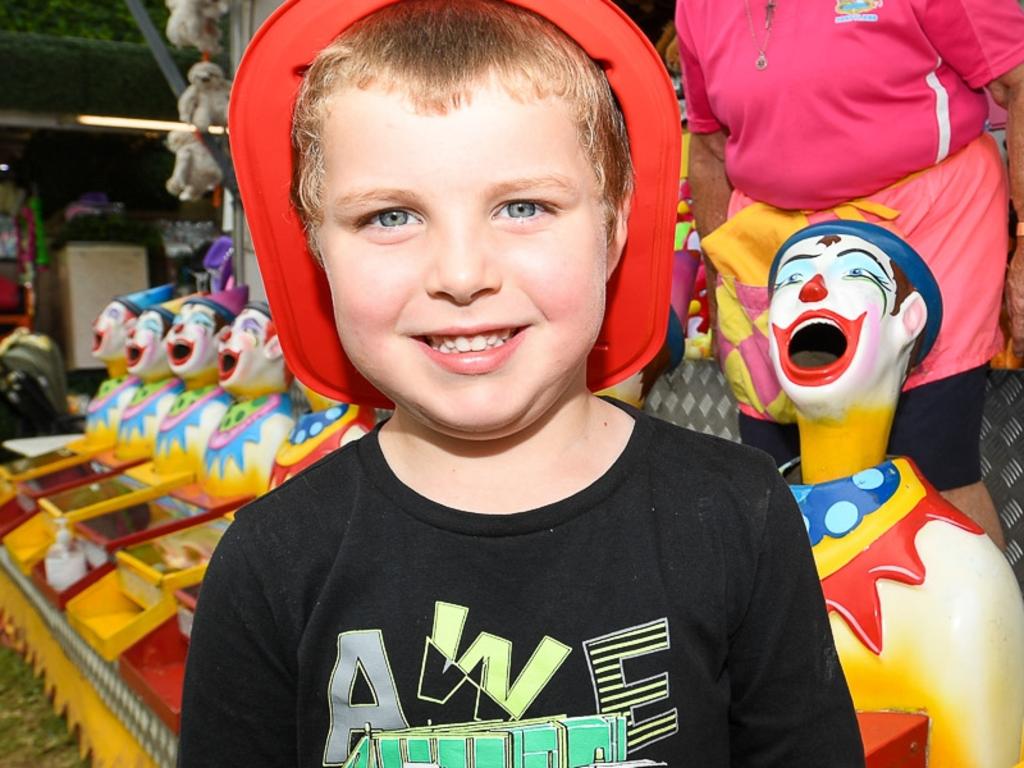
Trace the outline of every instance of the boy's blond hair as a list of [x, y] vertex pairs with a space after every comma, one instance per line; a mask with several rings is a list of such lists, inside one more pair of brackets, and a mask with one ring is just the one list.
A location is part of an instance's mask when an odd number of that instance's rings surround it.
[[404, 94], [422, 112], [444, 113], [468, 101], [473, 89], [493, 75], [513, 97], [522, 99], [554, 97], [564, 99], [573, 114], [581, 146], [592, 165], [605, 206], [608, 236], [614, 231], [619, 209], [632, 193], [633, 172], [625, 123], [607, 80], [599, 66], [564, 32], [530, 11], [500, 0], [405, 0], [385, 7], [351, 26], [319, 54], [305, 74], [295, 106], [292, 131], [293, 163], [292, 200], [303, 222], [310, 250], [319, 258], [318, 231], [324, 219], [324, 184], [325, 170], [323, 132], [332, 97], [342, 88], [378, 86]]

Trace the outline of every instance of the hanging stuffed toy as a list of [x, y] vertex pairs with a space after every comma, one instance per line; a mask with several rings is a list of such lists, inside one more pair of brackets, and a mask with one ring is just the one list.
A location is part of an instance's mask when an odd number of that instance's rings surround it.
[[174, 169], [171, 177], [166, 183], [166, 189], [182, 201], [197, 200], [220, 183], [222, 179], [222, 172], [215, 160], [196, 135], [190, 131], [173, 131], [168, 134], [167, 146], [176, 156]]
[[166, 35], [169, 41], [178, 48], [195, 47], [205, 54], [213, 55], [220, 52], [220, 31], [217, 20], [229, 10], [229, 2], [225, 0], [164, 0], [170, 12], [166, 28]]
[[193, 125], [201, 131], [207, 131], [211, 125], [220, 126], [226, 125], [231, 82], [225, 78], [223, 70], [217, 64], [207, 61], [199, 61], [189, 69], [188, 76], [189, 85], [182, 93], [178, 101], [179, 116], [181, 121]]

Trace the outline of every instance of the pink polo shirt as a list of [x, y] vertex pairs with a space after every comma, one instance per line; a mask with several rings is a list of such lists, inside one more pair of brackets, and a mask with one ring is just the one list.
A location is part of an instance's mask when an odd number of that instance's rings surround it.
[[[988, 110], [983, 87], [1024, 61], [1024, 14], [1016, 0], [777, 0], [769, 35], [765, 31], [766, 0], [678, 0], [676, 15], [689, 126], [696, 134], [726, 130], [726, 169], [733, 186], [755, 199], [788, 209], [821, 209], [875, 192], [912, 173], [932, 166], [982, 134]], [[768, 64], [762, 71], [754, 65], [763, 46]]]

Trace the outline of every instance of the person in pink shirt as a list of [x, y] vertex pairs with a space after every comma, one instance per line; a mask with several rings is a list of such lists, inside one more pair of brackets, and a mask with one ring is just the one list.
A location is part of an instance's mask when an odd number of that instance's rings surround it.
[[[934, 350], [908, 378], [890, 439], [890, 452], [911, 456], [944, 496], [980, 523], [1001, 547], [1004, 539], [992, 500], [981, 480], [979, 437], [988, 360], [1004, 345], [998, 317], [1005, 287], [1015, 354], [1024, 354], [1024, 227], [1019, 225], [1008, 272], [1008, 196], [1024, 219], [1024, 13], [1016, 0], [840, 0], [813, 4], [791, 0], [677, 0], [676, 20], [689, 128], [693, 133], [690, 160], [695, 219], [716, 285], [718, 356], [739, 403], [742, 441], [767, 449], [781, 464], [799, 454], [794, 413], [771, 370], [765, 327], [768, 265], [778, 246], [802, 225], [829, 218], [869, 220], [894, 230], [926, 258], [943, 291], [944, 319]], [[1008, 113], [1009, 178], [995, 141], [984, 130], [989, 107], [985, 89]]]

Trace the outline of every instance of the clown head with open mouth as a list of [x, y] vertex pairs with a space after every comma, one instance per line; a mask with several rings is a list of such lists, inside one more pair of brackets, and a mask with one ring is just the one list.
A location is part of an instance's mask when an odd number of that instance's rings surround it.
[[186, 300], [176, 318], [166, 341], [166, 348], [171, 371], [185, 381], [187, 387], [192, 388], [216, 383], [218, 378], [218, 338], [224, 328], [229, 327], [248, 298], [248, 287], [240, 286], [207, 296], [196, 296]]
[[126, 343], [129, 332], [145, 309], [154, 304], [170, 300], [173, 295], [173, 286], [168, 284], [134, 293], [116, 297], [107, 304], [94, 321], [92, 351], [93, 356], [105, 363], [111, 376], [124, 375], [126, 368]]
[[183, 303], [183, 299], [175, 299], [171, 301], [149, 307], [140, 314], [137, 320], [128, 332], [125, 347], [125, 354], [128, 365], [128, 372], [146, 382], [152, 382], [172, 376], [165, 345], [166, 339], [171, 330], [175, 316]]
[[287, 389], [289, 376], [283, 360], [281, 345], [267, 305], [263, 302], [249, 302], [238, 315], [233, 324], [222, 331], [219, 340], [218, 375], [220, 386], [240, 398], [250, 398]]
[[[836, 221], [812, 225], [794, 234], [781, 246], [770, 270], [769, 345], [774, 369], [785, 392], [792, 399], [798, 411], [804, 482], [819, 482], [856, 471], [883, 459], [896, 404], [909, 366], [918, 364], [932, 347], [941, 324], [942, 310], [938, 286], [923, 260], [908, 244], [884, 228], [864, 222]], [[811, 441], [818, 447], [813, 452], [806, 449]]]

